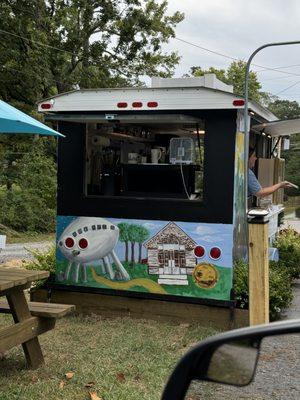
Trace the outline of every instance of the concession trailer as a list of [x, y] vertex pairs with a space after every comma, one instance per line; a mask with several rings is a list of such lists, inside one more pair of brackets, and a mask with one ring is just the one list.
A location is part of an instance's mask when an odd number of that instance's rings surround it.
[[[243, 119], [244, 98], [233, 94], [233, 88], [218, 80], [213, 73], [202, 77], [173, 79], [153, 78], [151, 87], [141, 87], [77, 90], [55, 96], [40, 102], [37, 109], [66, 137], [58, 142], [57, 253], [57, 266], [54, 287], [72, 291], [110, 294], [190, 302], [222, 303], [231, 301], [234, 260], [247, 257], [247, 229], [246, 208], [257, 206], [255, 198], [246, 198], [244, 189], [245, 177]], [[283, 179], [284, 162], [280, 157], [281, 137], [298, 130], [299, 123], [278, 121], [275, 115], [257, 103], [249, 101], [249, 116], [251, 123], [250, 145], [255, 146], [259, 162], [255, 171], [263, 186]], [[276, 193], [259, 206], [268, 208], [271, 218], [269, 237], [271, 241], [278, 228], [278, 217], [282, 211], [283, 193]]]

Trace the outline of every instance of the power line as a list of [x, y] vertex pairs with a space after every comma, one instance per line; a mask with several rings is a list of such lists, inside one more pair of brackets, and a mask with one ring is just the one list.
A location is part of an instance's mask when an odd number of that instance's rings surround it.
[[184, 43], [188, 44], [203, 50], [211, 53], [214, 54], [218, 55], [231, 60], [238, 61], [239, 61], [239, 59], [228, 55], [226, 55], [222, 53], [212, 50], [196, 44], [190, 42], [180, 38], [176, 37], [172, 38], [174, 39]]
[[77, 57], [77, 54], [69, 51], [67, 50], [61, 49], [57, 47], [49, 45], [48, 45], [44, 43], [27, 38], [17, 34], [0, 29], [0, 33], [4, 33], [12, 36], [20, 38], [24, 40], [29, 41], [38, 45], [53, 49], [58, 51], [67, 53], [71, 55], [73, 55]]
[[284, 79], [293, 79], [293, 77], [291, 76], [279, 76], [281, 77], [276, 77], [265, 79], [264, 78], [264, 82], [277, 80]]
[[[177, 40], [201, 49], [202, 50], [221, 56], [225, 58], [237, 61], [239, 61], [239, 59], [227, 55], [204, 47], [185, 40], [180, 38], [174, 38]], [[279, 67], [275, 68], [272, 68], [264, 67], [260, 65], [256, 64], [251, 64], [257, 67], [264, 68], [263, 70], [257, 71], [258, 72], [267, 71], [265, 70], [275, 71], [286, 74], [294, 76], [300, 76], [300, 74], [297, 74], [279, 70]], [[291, 85], [275, 94], [276, 96], [286, 91], [290, 88], [296, 86], [300, 81], [295, 82]], [[287, 66], [283, 68], [287, 68], [289, 66]], [[295, 66], [297, 65], [292, 65]]]
[[[291, 65], [278, 67], [275, 67], [272, 69], [276, 70], [289, 68], [296, 67], [300, 66], [300, 64], [295, 64]], [[258, 71], [256, 72], [263, 72], [269, 70], [267, 69], [263, 69]]]
[[275, 94], [276, 95], [278, 95], [284, 92], [300, 83], [300, 80], [298, 81], [282, 90]]
[[[17, 34], [0, 29], [0, 33], [8, 34], [9, 35], [20, 38], [27, 41], [34, 43], [38, 45], [69, 54], [76, 57], [78, 56], [77, 54], [69, 51], [37, 41], [27, 38]], [[184, 43], [216, 55], [235, 61], [241, 61], [237, 58], [207, 48], [185, 40], [177, 37], [173, 38]], [[274, 71], [289, 75], [296, 76], [300, 76], [300, 74], [297, 74], [285, 71], [280, 71], [280, 68], [286, 68], [296, 66], [299, 64], [289, 66], [279, 67], [274, 68], [262, 66], [257, 64], [251, 64], [256, 67], [262, 68], [264, 69], [256, 72], [261, 72], [269, 70], [270, 71]], [[280, 91], [275, 95], [278, 95], [284, 92], [290, 88], [297, 85], [300, 81], [297, 82]], [[22, 71], [13, 69], [13, 68], [3, 66], [3, 67], [22, 73]], [[57, 81], [54, 79], [51, 80], [54, 82], [63, 84], [63, 82]], [[277, 78], [272, 78], [275, 79]]]
[[[200, 49], [223, 57], [228, 59], [236, 61], [240, 61], [240, 59], [212, 50], [202, 46], [196, 44], [177, 37], [174, 38], [174, 39], [184, 43], [195, 47]], [[296, 76], [300, 76], [300, 74], [284, 71], [280, 71], [279, 69], [275, 68], [268, 67], [256, 64], [253, 63], [252, 65], [256, 67], [263, 68], [263, 70], [267, 70], [279, 72], [284, 74]], [[260, 71], [255, 71], [258, 72], [262, 72]]]
[[[75, 53], [53, 46], [37, 41], [33, 40], [17, 34], [0, 29], [0, 32], [6, 34], [16, 37], [18, 37], [24, 40], [29, 41], [38, 45], [53, 49], [62, 52], [78, 57], [79, 56]], [[207, 48], [196, 44], [177, 37], [174, 38], [174, 39], [184, 43], [219, 56], [235, 61], [240, 61], [240, 59]], [[279, 67], [275, 68], [267, 67], [261, 65], [255, 64], [251, 64], [256, 67], [262, 68], [264, 69], [256, 72], [258, 72], [267, 71], [265, 70], [276, 71], [284, 74], [296, 76], [300, 76], [300, 74], [297, 74], [285, 71], [281, 71], [280, 72]], [[285, 68], [287, 67], [282, 67]]]

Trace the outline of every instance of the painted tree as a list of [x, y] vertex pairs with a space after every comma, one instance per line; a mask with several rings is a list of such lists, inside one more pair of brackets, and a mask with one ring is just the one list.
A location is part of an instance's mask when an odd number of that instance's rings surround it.
[[130, 238], [129, 233], [129, 226], [131, 226], [127, 223], [123, 222], [118, 224], [119, 232], [119, 240], [125, 244], [125, 261], [128, 262], [129, 258], [128, 256], [129, 252], [129, 242]]
[[139, 225], [134, 224], [130, 224], [128, 228], [128, 232], [129, 240], [131, 244], [131, 264], [134, 265], [136, 261], [135, 260], [135, 245], [137, 241], [138, 243], [139, 231]]
[[141, 263], [142, 257], [142, 244], [149, 238], [150, 234], [149, 230], [143, 226], [139, 225], [137, 228], [137, 242], [139, 246], [138, 261], [140, 263]]

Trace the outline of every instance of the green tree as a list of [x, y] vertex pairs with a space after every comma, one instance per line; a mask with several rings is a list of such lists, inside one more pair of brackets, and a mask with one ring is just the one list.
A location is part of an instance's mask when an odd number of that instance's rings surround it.
[[168, 0], [159, 1], [155, 0], [39, 0], [2, 0], [0, 6], [0, 56], [1, 60], [0, 77], [1, 82], [0, 97], [24, 109], [33, 109], [38, 99], [69, 90], [79, 86], [83, 88], [121, 86], [140, 83], [139, 77], [143, 75], [171, 76], [179, 59], [176, 52], [167, 53], [161, 48], [170, 38], [175, 36], [174, 27], [185, 18], [182, 13], [177, 12], [172, 15], [167, 14]]
[[[246, 68], [246, 63], [242, 61], [233, 61], [227, 70], [223, 69], [219, 69], [212, 67], [206, 70], [196, 66], [190, 68], [190, 74], [193, 76], [203, 76], [204, 74], [213, 73], [217, 76], [217, 78], [225, 83], [233, 86], [233, 91], [235, 94], [243, 96], [244, 94], [244, 83]], [[265, 94], [261, 92], [260, 93], [261, 85], [258, 80], [256, 72], [250, 71], [249, 80], [249, 97], [253, 100], [260, 102], [265, 99]]]
[[273, 101], [271, 101], [268, 105], [269, 110], [272, 112], [281, 120], [285, 119], [298, 118], [300, 117], [300, 107], [298, 101], [281, 100], [277, 98]]
[[0, 219], [2, 223], [20, 231], [33, 231], [46, 232], [54, 230], [56, 209], [56, 166], [52, 158], [46, 157], [42, 152], [34, 150], [24, 155], [20, 168], [21, 170], [10, 189], [0, 193]]
[[[139, 78], [143, 75], [171, 76], [179, 59], [177, 52], [167, 52], [163, 50], [163, 44], [176, 35], [174, 29], [183, 18], [183, 14], [177, 12], [171, 15], [166, 12], [168, 4], [166, 0], [28, 0], [1, 0], [0, 5], [0, 98], [39, 119], [36, 109], [37, 100], [65, 91], [76, 88], [107, 87], [140, 84]], [[23, 156], [39, 145], [40, 141], [28, 136], [2, 135], [0, 142], [0, 183], [5, 186], [7, 191], [1, 196], [8, 196], [11, 202], [14, 198], [12, 191], [20, 200], [23, 195], [18, 192], [22, 168]], [[49, 162], [55, 161], [55, 147], [48, 137], [49, 146], [43, 145], [42, 152]], [[14, 223], [15, 208], [10, 210], [8, 205], [2, 214], [6, 221]], [[35, 207], [45, 207], [40, 197], [35, 203]], [[19, 218], [20, 226], [24, 227], [26, 218]], [[28, 194], [28, 200], [32, 195], [25, 187], [24, 196]], [[29, 211], [23, 206], [24, 215], [29, 215]], [[39, 224], [30, 222], [30, 229]], [[18, 207], [23, 204], [24, 197]]]
[[[209, 67], [208, 69], [204, 70], [199, 66], [194, 66], [190, 68], [190, 73], [192, 76], [199, 77], [204, 75], [205, 74], [215, 74], [218, 79], [227, 84], [231, 84], [228, 79], [227, 77], [227, 73], [225, 69], [218, 69], [214, 67]], [[188, 73], [186, 76], [190, 76]]]
[[129, 242], [130, 238], [129, 233], [129, 226], [131, 226], [127, 223], [122, 223], [124, 222], [120, 223], [119, 222], [118, 226], [120, 234], [119, 238], [121, 242], [123, 242], [125, 245], [125, 261], [128, 262], [129, 258], [128, 259], [129, 247]]
[[136, 237], [138, 245], [139, 245], [138, 262], [141, 263], [142, 257], [142, 244], [149, 238], [150, 234], [148, 229], [143, 226], [139, 225], [138, 227], [137, 225], [137, 237]]

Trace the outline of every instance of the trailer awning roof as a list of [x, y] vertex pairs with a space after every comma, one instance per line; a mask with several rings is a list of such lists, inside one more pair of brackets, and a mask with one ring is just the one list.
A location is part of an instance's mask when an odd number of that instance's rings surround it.
[[195, 124], [201, 122], [201, 119], [193, 116], [182, 114], [144, 114], [140, 112], [135, 114], [126, 114], [122, 113], [110, 112], [111, 113], [95, 114], [45, 114], [45, 119], [47, 120], [77, 122], [82, 123], [111, 123], [118, 122], [124, 124], [184, 124]]
[[272, 122], [264, 123], [252, 126], [251, 129], [254, 131], [262, 133], [263, 132], [270, 135], [274, 137], [281, 136], [291, 136], [289, 135], [300, 133], [300, 118], [295, 118], [297, 119], [281, 120]]

